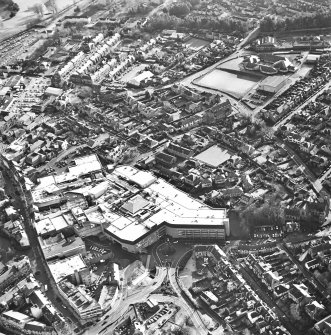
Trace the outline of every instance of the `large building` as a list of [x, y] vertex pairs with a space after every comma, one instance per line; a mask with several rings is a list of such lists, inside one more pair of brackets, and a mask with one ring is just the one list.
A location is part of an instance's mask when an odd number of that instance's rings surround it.
[[259, 85], [258, 90], [259, 90], [270, 93], [277, 93], [280, 89], [286, 85], [286, 77], [284, 76], [279, 76], [275, 77], [268, 77], [263, 80]]
[[269, 53], [263, 53], [261, 54], [248, 56], [244, 58], [243, 63], [244, 69], [251, 71], [259, 71], [267, 76], [274, 75], [278, 73], [283, 74], [290, 72], [292, 73], [296, 71], [297, 69], [289, 59], [285, 57]]
[[81, 255], [77, 255], [62, 259], [61, 259], [50, 262], [48, 262], [48, 266], [53, 277], [55, 282], [58, 283], [66, 278], [74, 282], [78, 285], [83, 283], [84, 284], [89, 284], [91, 280], [90, 276], [91, 276], [88, 268], [86, 264]]
[[[104, 175], [100, 173], [99, 166], [94, 159], [83, 158], [76, 161], [75, 181], [72, 177], [72, 167], [68, 174], [42, 178], [32, 193], [34, 199], [38, 199], [38, 205], [40, 212], [36, 214], [36, 220], [35, 225], [44, 254], [47, 259], [54, 259], [58, 257], [68, 257], [81, 252], [86, 253], [82, 243], [78, 244], [79, 236], [71, 244], [65, 243], [65, 250], [61, 251], [63, 239], [59, 239], [62, 227], [73, 227], [78, 236], [83, 229], [85, 236], [98, 234], [106, 236], [111, 242], [120, 244], [122, 248], [134, 253], [140, 253], [145, 252], [147, 247], [166, 235], [174, 237], [172, 238], [222, 242], [229, 233], [229, 222], [226, 209], [213, 209], [176, 188], [162, 179], [158, 179], [151, 173], [128, 166], [119, 166], [110, 174]], [[65, 206], [63, 202], [57, 204], [59, 211], [52, 214], [39, 205], [45, 201], [45, 197], [49, 199], [55, 197], [66, 199]], [[86, 161], [91, 161], [88, 170], [84, 168]], [[82, 197], [89, 198], [90, 207], [86, 201], [82, 201]], [[79, 162], [84, 166], [81, 168]]]
[[91, 298], [89, 294], [81, 287], [73, 285], [72, 283], [67, 280], [63, 280], [58, 284], [59, 292], [63, 298], [69, 303], [69, 305], [74, 313], [80, 320], [83, 323], [90, 321], [93, 321], [99, 318], [103, 313], [100, 305], [95, 299]]
[[[152, 244], [164, 235], [168, 235], [174, 238], [204, 240], [223, 241], [226, 234], [229, 234], [229, 222], [225, 209], [212, 209], [197, 200], [192, 198], [185, 193], [177, 189], [163, 180], [155, 178], [151, 173], [140, 171], [134, 168], [127, 166], [120, 166], [112, 174], [112, 180], [124, 180], [130, 184], [136, 185], [134, 193], [130, 196], [121, 200], [116, 207], [108, 208], [104, 205], [100, 204], [100, 212], [107, 223], [104, 226], [104, 233], [112, 241], [120, 244], [122, 248], [131, 252], [144, 252], [145, 248]], [[124, 193], [128, 192], [123, 189]]]

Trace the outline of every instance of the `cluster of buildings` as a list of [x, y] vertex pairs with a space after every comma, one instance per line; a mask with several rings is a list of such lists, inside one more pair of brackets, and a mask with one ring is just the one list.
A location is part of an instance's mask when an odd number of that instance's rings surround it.
[[329, 272], [329, 268], [328, 266], [330, 258], [330, 240], [328, 236], [324, 237], [318, 237], [314, 237], [303, 241], [299, 241], [296, 243], [287, 244], [287, 246], [296, 257], [301, 262], [305, 269], [311, 272], [319, 283], [321, 285], [326, 288], [328, 284], [327, 277]]
[[32, 274], [32, 270], [30, 262], [27, 256], [22, 256], [12, 260], [5, 264], [0, 263], [0, 283], [1, 287], [0, 304], [0, 326], [11, 334], [44, 335], [48, 335], [61, 334], [59, 335], [71, 334], [71, 331], [67, 324], [65, 318], [54, 307], [46, 296], [42, 287]]
[[293, 38], [293, 40], [282, 39], [278, 39], [273, 36], [264, 36], [260, 37], [253, 41], [250, 45], [250, 49], [257, 52], [285, 52], [290, 50], [297, 51], [306, 50], [308, 49], [312, 51], [314, 50], [317, 51], [328, 47], [329, 43], [324, 36], [314, 36], [301, 36]]
[[[288, 17], [292, 17], [295, 15], [302, 13], [309, 13], [309, 14], [321, 11], [321, 12], [325, 12], [327, 9], [327, 3], [326, 1], [316, 2], [312, 2], [308, 3], [299, 1], [291, 2], [287, 0], [283, 0], [279, 2], [278, 2], [274, 9], [277, 15], [280, 15]], [[273, 14], [275, 13], [271, 13], [269, 14]]]
[[10, 77], [1, 83], [0, 102], [1, 107], [0, 112], [0, 127], [3, 141], [1, 151], [2, 152], [7, 148], [10, 143], [24, 135], [31, 130], [31, 131], [44, 121], [46, 120], [45, 116], [42, 114], [45, 110], [46, 105], [53, 100], [45, 96], [45, 100], [43, 100], [43, 96], [47, 87], [48, 79], [44, 78], [24, 78], [20, 75], [15, 75]]
[[37, 236], [39, 245], [47, 266], [52, 283], [59, 297], [81, 324], [97, 321], [116, 301], [119, 291], [120, 276], [118, 264], [107, 262], [107, 269], [100, 275], [95, 272], [93, 264], [100, 262], [100, 256], [94, 261], [87, 249], [85, 238], [92, 236], [102, 237], [115, 245], [120, 245], [123, 249], [132, 253], [144, 253], [147, 247], [166, 235], [185, 240], [223, 241], [230, 232], [226, 209], [212, 209], [150, 173], [128, 166], [109, 167], [105, 170], [96, 154], [76, 158], [64, 172], [39, 178], [35, 185], [31, 185], [31, 194], [34, 211], [34, 232]]
[[327, 55], [320, 58], [319, 62], [315, 64], [309, 75], [309, 77], [303, 78], [297, 81], [275, 99], [264, 107], [261, 112], [263, 117], [274, 122], [280, 121], [282, 119], [292, 110], [298, 107], [306, 101], [313, 95], [324, 87], [330, 76], [330, 65], [329, 56]]
[[1, 186], [0, 191], [0, 205], [1, 215], [0, 230], [0, 234], [8, 238], [14, 242], [16, 247], [22, 250], [24, 249], [28, 249], [30, 246], [29, 240], [26, 233], [23, 221], [23, 218], [18, 212], [12, 205], [4, 189], [5, 184], [3, 175], [0, 173]]
[[[327, 284], [321, 280], [322, 276], [313, 278], [309, 278], [306, 274], [304, 279], [303, 272], [307, 269], [313, 273], [319, 269], [323, 272], [326, 267], [322, 253], [326, 259], [330, 250], [328, 237], [326, 240], [314, 239], [291, 244], [287, 243], [288, 248], [275, 250], [272, 253], [265, 256], [257, 256], [250, 253], [245, 259], [245, 265], [252, 276], [262, 284], [272, 295], [275, 302], [278, 306], [287, 306], [288, 309], [287, 314], [300, 329], [313, 328], [316, 334], [324, 334], [324, 329], [328, 329], [327, 326], [329, 318], [329, 313], [324, 300], [321, 300], [319, 293], [315, 293]], [[300, 262], [299, 266], [288, 257], [288, 253], [294, 253]], [[305, 250], [304, 252], [296, 254], [299, 250]]]
[[[243, 10], [236, 3], [235, 7], [230, 1], [222, 1], [216, 3], [212, 1], [201, 1], [199, 5], [192, 9], [191, 12], [184, 18], [188, 21], [196, 21], [199, 25], [208, 22], [210, 26], [217, 27], [218, 23], [223, 20], [226, 22], [230, 17], [232, 22], [239, 25], [246, 31], [253, 29], [257, 22], [259, 18], [262, 14], [257, 11], [253, 11], [250, 4], [246, 4]], [[238, 39], [238, 31], [235, 38]], [[191, 28], [198, 30], [194, 27]], [[218, 29], [221, 31], [223, 29]]]
[[[187, 75], [213, 63], [232, 52], [231, 47], [227, 47], [222, 40], [216, 39], [212, 44], [210, 40], [198, 40], [203, 43], [198, 49], [189, 42], [193, 39], [187, 34], [178, 33], [174, 31], [165, 31], [160, 35], [145, 42], [138, 40], [128, 45], [123, 41], [124, 31], [120, 34], [116, 32], [113, 36], [107, 37], [100, 33], [94, 38], [84, 36], [77, 46], [77, 50], [69, 62], [64, 63], [54, 72], [52, 80], [54, 86], [60, 87], [69, 82], [76, 84], [95, 86], [103, 85], [107, 81], [118, 81], [130, 86], [139, 87], [143, 85], [159, 86], [177, 78], [179, 72]], [[46, 61], [48, 56], [48, 51], [45, 55]]]
[[257, 295], [238, 270], [236, 266], [229, 261], [223, 251], [218, 246], [208, 245], [198, 245], [194, 247], [193, 256], [196, 265], [197, 279], [193, 281], [190, 290], [194, 297], [198, 297], [204, 306], [222, 326], [232, 331], [246, 331], [247, 329], [254, 334], [290, 334], [281, 324], [279, 318], [272, 309]]
[[[307, 164], [316, 176], [320, 176], [325, 170], [329, 168], [329, 156], [328, 141], [325, 137], [327, 133], [327, 126], [329, 111], [329, 107], [317, 102], [308, 105], [299, 112], [287, 123], [281, 135], [282, 140], [295, 151], [298, 155], [306, 160]], [[317, 132], [321, 133], [321, 137], [317, 142], [315, 139]], [[322, 117], [325, 120], [321, 125], [319, 120], [317, 125], [316, 119], [321, 120]], [[312, 129], [307, 128], [309, 124]], [[315, 125], [318, 129], [313, 129]], [[321, 132], [322, 128], [325, 130]]]
[[268, 16], [272, 18], [282, 17], [289, 17], [289, 18], [302, 13], [307, 13], [312, 14], [320, 11], [324, 12], [328, 10], [328, 5], [326, 1], [315, 3], [317, 2], [312, 2], [308, 3], [299, 1], [293, 2], [286, 0], [281, 1], [274, 4], [270, 1], [252, 1], [242, 0], [234, 4], [229, 0], [222, 0], [216, 4], [211, 1], [202, 1], [199, 7], [188, 15], [202, 19], [206, 17], [209, 21], [227, 17], [229, 16], [233, 19], [237, 20], [246, 26], [246, 30], [252, 28], [257, 21]]
[[172, 319], [176, 314], [178, 310], [177, 306], [171, 303], [159, 303], [158, 305], [154, 299], [148, 299], [146, 302], [133, 304], [126, 314], [123, 321], [114, 329], [114, 334], [119, 335], [129, 334], [133, 334], [138, 331], [142, 332], [144, 334], [150, 334], [154, 332], [157, 333], [161, 329], [165, 329], [165, 324]]
[[[85, 248], [81, 236], [104, 234], [108, 239], [121, 245], [123, 249], [133, 252], [143, 252], [150, 245], [166, 234], [178, 238], [224, 239], [229, 233], [229, 222], [224, 209], [214, 210], [187, 195], [161, 179], [158, 179], [150, 173], [127, 166], [116, 167], [114, 171], [103, 176], [102, 167], [95, 154], [74, 160], [75, 166], [69, 167], [69, 171], [56, 176], [51, 176], [40, 178], [38, 184], [33, 188], [32, 193], [34, 204], [37, 208], [35, 227], [46, 259], [50, 259], [77, 254], [84, 254]], [[68, 227], [73, 227], [75, 234], [67, 238], [60, 232]], [[58, 214], [54, 216], [54, 208], [58, 208]], [[53, 207], [53, 214], [48, 210]]]
[[[319, 176], [329, 168], [329, 90], [325, 90], [316, 102], [309, 103], [281, 127], [275, 137], [267, 132], [263, 124], [242, 116], [237, 110], [242, 107], [217, 94], [203, 92], [174, 82], [178, 79], [201, 70], [232, 53], [240, 42], [239, 38], [214, 32], [201, 31], [197, 36], [173, 30], [166, 30], [148, 40], [142, 39], [139, 30], [148, 21], [104, 18], [95, 23], [89, 16], [67, 16], [58, 24], [59, 34], [56, 45], [49, 48], [40, 58], [45, 76], [38, 78], [28, 78], [21, 75], [22, 68], [6, 58], [1, 62], [0, 111], [1, 153], [23, 177], [33, 220], [33, 230], [53, 289], [63, 304], [83, 326], [96, 322], [113, 306], [120, 292], [121, 272], [118, 265], [110, 260], [110, 254], [94, 256], [87, 241], [91, 237], [101, 238], [110, 245], [134, 254], [146, 253], [151, 245], [167, 235], [181, 241], [222, 244], [231, 231], [226, 208], [239, 210], [262, 205], [276, 192], [282, 218], [278, 223], [258, 225], [252, 229], [252, 237], [267, 239], [269, 243], [262, 249], [238, 248], [236, 255], [247, 256], [243, 262], [232, 264], [218, 246], [196, 246], [193, 253], [198, 272], [190, 290], [221, 325], [235, 331], [248, 331], [254, 334], [289, 334], [279, 321], [280, 313], [270, 307], [288, 303], [288, 319], [295, 313], [321, 333], [328, 328], [329, 319], [326, 307], [312, 291], [311, 287], [303, 277], [300, 267], [270, 240], [301, 229], [302, 220], [313, 217], [322, 225], [329, 211], [329, 198], [318, 198], [319, 190], [305, 171], [298, 171], [295, 153]], [[0, 266], [0, 325], [16, 334], [64, 334], [68, 331], [65, 318], [51, 305], [33, 276], [27, 257]], [[306, 61], [314, 64], [308, 78], [301, 79], [265, 106], [259, 114], [267, 121], [278, 122], [324, 87], [330, 77], [330, 57], [310, 54]], [[260, 82], [257, 89], [269, 98], [287, 84], [285, 76], [296, 71], [296, 67], [288, 58], [264, 52], [273, 51], [278, 45], [273, 37], [263, 37], [255, 43], [256, 50], [264, 53], [247, 57], [243, 63], [244, 70], [255, 70], [267, 75], [284, 75], [270, 77]], [[225, 19], [224, 8], [236, 19], [251, 28], [257, 20], [269, 13], [269, 4], [240, 1], [235, 4], [225, 0], [217, 4], [204, 1], [190, 13], [187, 19]], [[21, 215], [12, 207], [1, 187], [0, 192], [1, 232], [15, 239], [22, 247], [29, 246]], [[307, 250], [304, 267], [323, 282], [328, 274], [329, 242]], [[143, 317], [143, 307], [135, 306], [134, 328], [138, 330], [150, 328], [175, 314], [177, 309], [165, 305], [148, 318]], [[272, 303], [256, 293], [248, 283], [250, 276], [272, 296]], [[61, 29], [75, 25], [83, 28], [79, 36], [61, 37]], [[279, 3], [273, 7], [297, 10], [302, 5]], [[15, 38], [23, 45], [29, 41], [29, 32]], [[1, 48], [8, 53], [18, 51], [6, 42]], [[112, 27], [112, 33], [108, 35], [99, 31]], [[120, 324], [115, 332], [121, 335], [125, 331]], [[101, 274], [95, 265], [105, 263]], [[241, 267], [250, 274], [244, 276]]]
[[248, 56], [244, 58], [243, 65], [244, 69], [251, 71], [256, 71], [257, 70], [266, 75], [283, 74], [290, 72], [295, 72], [296, 68], [288, 58], [281, 56], [275, 55], [268, 53], [264, 53], [266, 54], [260, 53], [262, 54]]

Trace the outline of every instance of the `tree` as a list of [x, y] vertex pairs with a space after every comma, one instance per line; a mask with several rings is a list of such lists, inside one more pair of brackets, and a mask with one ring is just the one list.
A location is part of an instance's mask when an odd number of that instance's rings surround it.
[[175, 3], [170, 7], [169, 14], [172, 15], [179, 17], [183, 17], [187, 16], [190, 12], [190, 10], [189, 6], [185, 3]]
[[74, 11], [76, 14], [80, 12], [81, 10], [79, 6], [77, 6], [74, 10]]
[[190, 4], [194, 7], [196, 7], [200, 4], [200, 0], [189, 0]]
[[49, 8], [53, 13], [54, 14], [58, 13], [58, 8], [56, 2], [56, 0], [49, 0], [48, 2], [48, 6]]
[[40, 16], [43, 16], [44, 12], [43, 14], [43, 8], [42, 4], [36, 4], [31, 8], [33, 12]]

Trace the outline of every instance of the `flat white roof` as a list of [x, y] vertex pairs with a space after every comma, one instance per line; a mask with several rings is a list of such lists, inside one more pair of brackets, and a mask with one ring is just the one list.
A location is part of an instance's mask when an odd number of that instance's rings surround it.
[[44, 219], [39, 221], [35, 221], [35, 223], [34, 224], [38, 235], [42, 235], [52, 231], [56, 229], [55, 228], [50, 218], [46, 218]]
[[122, 177], [136, 184], [142, 188], [146, 188], [157, 180], [157, 178], [150, 173], [143, 171], [138, 170], [130, 166], [121, 166], [117, 168], [116, 168], [114, 172], [114, 174]]
[[39, 242], [45, 257], [47, 260], [52, 258], [59, 257], [71, 252], [71, 253], [82, 252], [83, 249], [85, 249], [85, 244], [81, 237], [77, 237], [69, 243], [64, 239], [60, 239], [58, 234], [58, 236], [54, 238], [43, 239], [42, 237], [38, 236], [38, 240]]
[[138, 212], [140, 210], [146, 207], [149, 203], [149, 201], [145, 200], [142, 196], [138, 194], [127, 201], [123, 204], [122, 208], [129, 212], [129, 213], [134, 214]]
[[68, 227], [68, 225], [66, 221], [63, 216], [58, 216], [51, 219], [53, 225], [57, 231], [61, 230], [67, 227]]
[[283, 83], [287, 78], [286, 76], [282, 76], [278, 75], [276, 76], [269, 76], [262, 80], [259, 85], [262, 86], [262, 85], [266, 85], [274, 87], [276, 87]]
[[29, 316], [19, 312], [11, 310], [4, 312], [3, 315], [7, 316], [13, 319], [18, 321], [19, 322], [28, 322], [28, 321], [33, 319]]
[[81, 255], [76, 255], [71, 257], [59, 260], [57, 260], [53, 262], [48, 262], [48, 265], [54, 279], [56, 283], [60, 282], [63, 278], [67, 277], [66, 276], [74, 274], [75, 270], [79, 271], [87, 267]]
[[76, 166], [69, 168], [69, 173], [64, 173], [54, 176], [47, 176], [39, 179], [39, 184], [35, 186], [32, 192], [34, 200], [37, 201], [45, 198], [44, 191], [49, 192], [59, 190], [59, 186], [57, 185], [67, 182], [73, 181], [82, 175], [102, 170], [102, 166], [97, 156], [95, 154], [87, 156], [75, 159]]
[[[148, 187], [144, 189], [151, 197], [149, 204], [157, 207], [158, 211], [151, 211], [151, 216], [147, 219], [142, 221], [137, 218], [122, 216], [121, 213], [116, 213], [112, 218], [112, 211], [104, 205], [103, 215], [108, 214], [107, 221], [111, 224], [105, 229], [123, 240], [134, 241], [149, 231], [153, 226], [157, 226], [165, 222], [176, 225], [222, 225], [228, 221], [227, 214], [225, 209], [213, 209], [186, 194], [173, 186], [162, 179], [157, 179], [149, 172], [144, 172], [146, 180], [156, 180]], [[117, 172], [129, 171], [126, 176], [134, 175], [138, 170], [132, 167], [125, 170], [123, 166], [115, 169], [114, 173], [123, 176], [123, 174]], [[145, 204], [147, 210], [149, 206]]]
[[92, 172], [98, 171], [102, 169], [102, 166], [98, 158], [94, 153], [93, 155], [91, 155], [75, 159], [76, 166], [72, 167], [69, 168], [69, 173], [72, 175], [78, 176]]
[[[132, 243], [147, 233], [154, 227], [166, 222], [173, 225], [183, 226], [188, 225], [199, 228], [204, 225], [213, 226], [217, 228], [228, 224], [227, 213], [225, 209], [213, 209], [170, 184], [162, 179], [158, 179], [150, 172], [142, 171], [130, 166], [120, 166], [105, 177], [105, 181], [101, 183], [102, 187], [93, 189], [98, 196], [97, 205], [84, 211], [80, 208], [73, 208], [72, 212], [78, 214], [77, 210], [85, 215], [92, 224], [104, 224], [104, 229], [113, 236]], [[48, 215], [49, 220], [39, 223], [39, 231], [46, 231], [51, 228], [47, 224], [51, 223], [57, 229], [66, 226], [67, 222], [62, 216], [54, 215]], [[60, 242], [49, 246], [40, 241], [45, 257], [55, 255], [67, 247]], [[35, 186], [34, 192], [41, 192], [50, 188], [57, 179], [52, 177], [42, 178], [40, 185]], [[98, 164], [95, 154], [81, 159], [77, 159], [76, 163], [80, 165]], [[79, 248], [83, 243], [78, 237], [75, 242], [70, 244], [70, 248]], [[131, 183], [139, 185], [140, 189], [131, 185]], [[91, 185], [87, 185], [87, 194], [90, 189]], [[75, 189], [71, 192], [76, 192], [80, 189]]]
[[229, 159], [231, 158], [231, 156], [226, 149], [221, 148], [216, 145], [215, 145], [195, 156], [195, 160], [196, 159], [208, 165], [213, 167], [217, 167], [225, 162]]
[[56, 96], [60, 96], [63, 92], [63, 90], [59, 88], [52, 87], [48, 87], [45, 91], [46, 94], [54, 95]]

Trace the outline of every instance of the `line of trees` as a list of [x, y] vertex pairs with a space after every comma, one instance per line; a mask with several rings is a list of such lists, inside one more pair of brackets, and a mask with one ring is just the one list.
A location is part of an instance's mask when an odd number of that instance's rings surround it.
[[194, 31], [202, 29], [224, 33], [229, 33], [237, 35], [241, 35], [247, 31], [247, 28], [244, 23], [230, 18], [218, 19], [207, 19], [209, 18], [198, 19], [194, 17], [189, 16], [185, 18], [181, 18], [175, 15], [171, 15], [169, 10], [169, 13], [163, 13], [156, 15], [151, 18], [145, 29], [147, 32], [151, 32], [160, 31], [164, 29], [176, 29], [185, 28]]
[[320, 28], [331, 28], [331, 11], [326, 13], [317, 13], [311, 16], [298, 16], [291, 18], [287, 17], [286, 19], [280, 19], [274, 20], [270, 17], [266, 17], [260, 22], [260, 26], [261, 32], [280, 32], [296, 30]]

